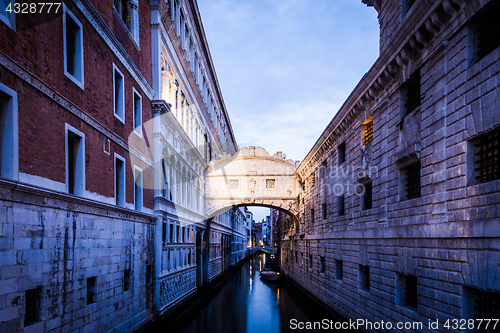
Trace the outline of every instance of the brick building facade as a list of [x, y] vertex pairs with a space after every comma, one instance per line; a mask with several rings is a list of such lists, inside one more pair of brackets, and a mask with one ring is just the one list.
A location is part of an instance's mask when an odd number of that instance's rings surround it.
[[[81, 332], [131, 332], [195, 292], [197, 287], [221, 274], [224, 267], [221, 252], [229, 256], [229, 265], [244, 257], [245, 234], [238, 213], [232, 210], [208, 222], [203, 218], [204, 204], [203, 172], [209, 161], [224, 151], [234, 152], [237, 146], [219, 89], [196, 3], [192, 1], [123, 1], [68, 0], [53, 6], [50, 13], [38, 3], [37, 12], [29, 14], [10, 12], [6, 6], [14, 2], [4, 1], [0, 8], [0, 110], [1, 114], [0, 191], [0, 332], [35, 332], [50, 331]], [[190, 38], [189, 47], [195, 57], [191, 58], [181, 37]], [[209, 247], [217, 245], [223, 249], [210, 257]]]
[[377, 10], [380, 26], [380, 56], [355, 88], [298, 168], [301, 185], [299, 222], [285, 225], [281, 262], [285, 273], [322, 301], [347, 318], [359, 318], [374, 322], [422, 322], [426, 326], [429, 320], [441, 322], [438, 331], [446, 331], [444, 325], [448, 319], [499, 317], [497, 302], [500, 298], [500, 243], [499, 210], [500, 168], [498, 152], [500, 148], [499, 75], [499, 7], [497, 1], [461, 0], [425, 1], [393, 0], [362, 0]]

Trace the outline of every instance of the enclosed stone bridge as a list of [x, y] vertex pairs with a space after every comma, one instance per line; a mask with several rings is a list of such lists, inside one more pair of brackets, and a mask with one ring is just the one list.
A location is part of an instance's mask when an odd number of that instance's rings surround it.
[[207, 199], [207, 214], [212, 217], [232, 207], [239, 206], [262, 206], [279, 209], [290, 214], [296, 219], [298, 214], [298, 184], [295, 172], [299, 162], [286, 159], [285, 155], [279, 152], [272, 156], [262, 147], [246, 147], [241, 149], [233, 156], [226, 154], [220, 155], [220, 159], [210, 162], [206, 173]]

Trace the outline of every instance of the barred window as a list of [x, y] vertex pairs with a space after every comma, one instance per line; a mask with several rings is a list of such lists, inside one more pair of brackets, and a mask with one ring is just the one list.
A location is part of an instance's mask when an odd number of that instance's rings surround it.
[[397, 283], [398, 284], [396, 298], [399, 304], [405, 306], [416, 309], [418, 305], [417, 292], [417, 276], [412, 275], [398, 274], [398, 278]]
[[[470, 318], [475, 319], [488, 319], [492, 318], [495, 319], [500, 318], [500, 293], [491, 291], [488, 291], [471, 288], [466, 288], [464, 293], [467, 298], [467, 304], [469, 308], [466, 315]], [[496, 328], [493, 321], [488, 326], [485, 322], [477, 328], [477, 332], [486, 333], [498, 332], [498, 324]]]
[[404, 116], [408, 115], [421, 105], [421, 89], [420, 74], [420, 70], [416, 70], [410, 77], [403, 85], [402, 87], [405, 93], [404, 102], [405, 100], [404, 107]]
[[496, 129], [481, 136], [473, 141], [475, 147], [474, 166], [475, 177], [479, 183], [484, 183], [499, 179], [500, 179], [500, 129]]
[[26, 301], [25, 306], [25, 315], [24, 326], [28, 326], [41, 321], [41, 310], [42, 290], [42, 286], [37, 288], [28, 290], [25, 291], [25, 297]]
[[315, 215], [314, 209], [311, 209], [311, 223], [314, 223]]
[[324, 203], [322, 205], [322, 219], [327, 219], [327, 205], [328, 204]]
[[370, 144], [373, 140], [373, 118], [374, 117], [370, 116], [363, 122], [363, 137], [364, 145], [366, 146]]
[[405, 180], [405, 191], [406, 199], [412, 199], [417, 198], [421, 196], [421, 189], [420, 174], [421, 168], [420, 161], [412, 164], [405, 168], [404, 172]]
[[471, 65], [477, 62], [500, 46], [500, 20], [498, 20], [500, 13], [500, 3], [497, 1], [491, 1], [475, 14], [471, 21], [472, 31], [472, 46], [473, 48]]

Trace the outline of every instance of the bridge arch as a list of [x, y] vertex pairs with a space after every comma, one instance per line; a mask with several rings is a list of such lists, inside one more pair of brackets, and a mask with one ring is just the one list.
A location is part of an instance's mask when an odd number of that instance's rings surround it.
[[298, 193], [299, 187], [296, 175], [296, 169], [299, 163], [298, 161], [287, 160], [285, 155], [279, 152], [271, 156], [263, 147], [243, 147], [233, 157], [225, 153], [221, 155], [219, 159], [210, 162], [205, 175], [206, 183], [207, 216], [212, 217], [233, 207], [244, 206], [261, 206], [273, 208], [286, 212], [298, 221]]

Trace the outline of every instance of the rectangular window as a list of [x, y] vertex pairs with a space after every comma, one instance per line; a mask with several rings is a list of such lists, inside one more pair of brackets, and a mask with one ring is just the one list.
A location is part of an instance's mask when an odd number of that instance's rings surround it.
[[396, 283], [396, 303], [400, 305], [408, 307], [413, 309], [417, 309], [418, 303], [417, 294], [418, 296], [417, 289], [417, 277], [413, 275], [409, 275], [403, 274], [398, 273]]
[[[14, 12], [15, 7], [14, 4], [15, 4], [14, 0], [0, 0], [0, 21], [4, 22], [4, 23], [12, 29], [15, 30], [15, 10]], [[9, 9], [9, 11], [6, 10]]]
[[325, 273], [325, 266], [326, 266], [325, 262], [325, 258], [326, 257], [322, 256], [320, 258], [320, 273]]
[[324, 203], [322, 205], [322, 219], [327, 219], [327, 205], [328, 204]]
[[142, 99], [138, 92], [134, 89], [133, 90], [133, 98], [134, 96], [133, 105], [133, 116], [134, 124], [133, 122], [134, 132], [140, 137], [142, 137]]
[[96, 281], [96, 277], [89, 277], [91, 278], [87, 278], [87, 304], [92, 304], [96, 302], [97, 288]]
[[346, 158], [346, 146], [345, 142], [342, 142], [338, 147], [338, 165], [340, 165], [345, 162]]
[[37, 288], [28, 290], [25, 291], [25, 315], [24, 326], [28, 326], [41, 321], [41, 316], [42, 294], [42, 286]]
[[405, 168], [403, 172], [405, 179], [405, 191], [406, 199], [412, 199], [417, 198], [421, 196], [421, 187], [420, 178], [421, 168], [420, 161], [412, 164]]
[[68, 193], [74, 195], [83, 196], [85, 189], [85, 157], [84, 134], [77, 130], [66, 124], [66, 180]]
[[72, 80], [72, 81], [83, 89], [84, 85], [84, 68], [83, 45], [83, 29], [82, 25], [70, 11], [69, 11], [65, 5], [63, 6], [64, 12], [63, 18], [64, 58], [64, 67], [65, 75]]
[[113, 82], [114, 104], [114, 114], [121, 122], [125, 123], [125, 118], [124, 105], [125, 101], [124, 94], [124, 76], [113, 63]]
[[368, 266], [363, 265], [359, 265], [359, 284], [358, 286], [360, 289], [368, 291], [370, 288], [370, 267]]
[[131, 284], [131, 273], [130, 269], [125, 269], [124, 272], [123, 281], [124, 291], [126, 291], [130, 290]]
[[404, 98], [404, 118], [411, 113], [420, 106], [421, 102], [421, 89], [420, 74], [420, 70], [416, 70], [410, 77], [402, 86]]
[[0, 177], [7, 178], [14, 180], [18, 180], [19, 163], [18, 154], [18, 112], [17, 93], [0, 82]]
[[500, 323], [495, 326], [495, 319], [500, 318], [500, 292], [489, 291], [472, 288], [464, 288], [464, 314], [463, 318], [468, 318], [477, 320], [482, 319], [494, 319], [486, 326], [487, 320], [483, 321], [482, 325], [478, 327], [476, 331], [488, 333], [498, 332], [498, 330]]
[[337, 210], [338, 216], [342, 216], [345, 215], [345, 195], [343, 194], [337, 197]]
[[139, 167], [134, 166], [134, 196], [135, 210], [140, 211], [142, 210], [143, 206], [143, 174], [142, 169], [138, 168]]
[[175, 239], [174, 236], [174, 228], [173, 224], [170, 224], [170, 243], [173, 243]]
[[498, 1], [490, 1], [476, 13], [470, 22], [472, 35], [470, 46], [471, 46], [470, 58], [471, 60], [471, 65], [475, 64], [500, 46], [500, 20], [497, 19], [500, 15], [500, 5]]
[[315, 221], [315, 214], [314, 209], [311, 209], [311, 223], [314, 223]]
[[363, 209], [366, 210], [371, 209], [372, 207], [372, 182], [368, 182], [370, 183], [364, 184], [363, 205]]
[[363, 142], [364, 146], [366, 146], [370, 144], [373, 140], [373, 118], [371, 115], [363, 122], [362, 126], [363, 132]]
[[266, 188], [270, 189], [274, 189], [275, 187], [275, 179], [266, 179]]
[[125, 204], [125, 160], [120, 156], [115, 153], [115, 204], [124, 208]]
[[309, 267], [312, 268], [313, 266], [313, 257], [311, 253], [309, 256]]
[[475, 179], [475, 183], [484, 183], [500, 179], [500, 129], [496, 129], [488, 132], [473, 140], [472, 139], [473, 147], [473, 158], [474, 164], [473, 170]]
[[129, 3], [129, 1], [125, 0], [114, 0], [113, 2], [115, 10], [116, 10], [120, 17], [122, 21], [129, 30], [131, 30], [131, 9]]
[[335, 279], [340, 279], [340, 281], [343, 277], [343, 261], [341, 260], [335, 260]]
[[167, 225], [166, 223], [162, 223], [162, 242], [165, 243], [167, 242]]

